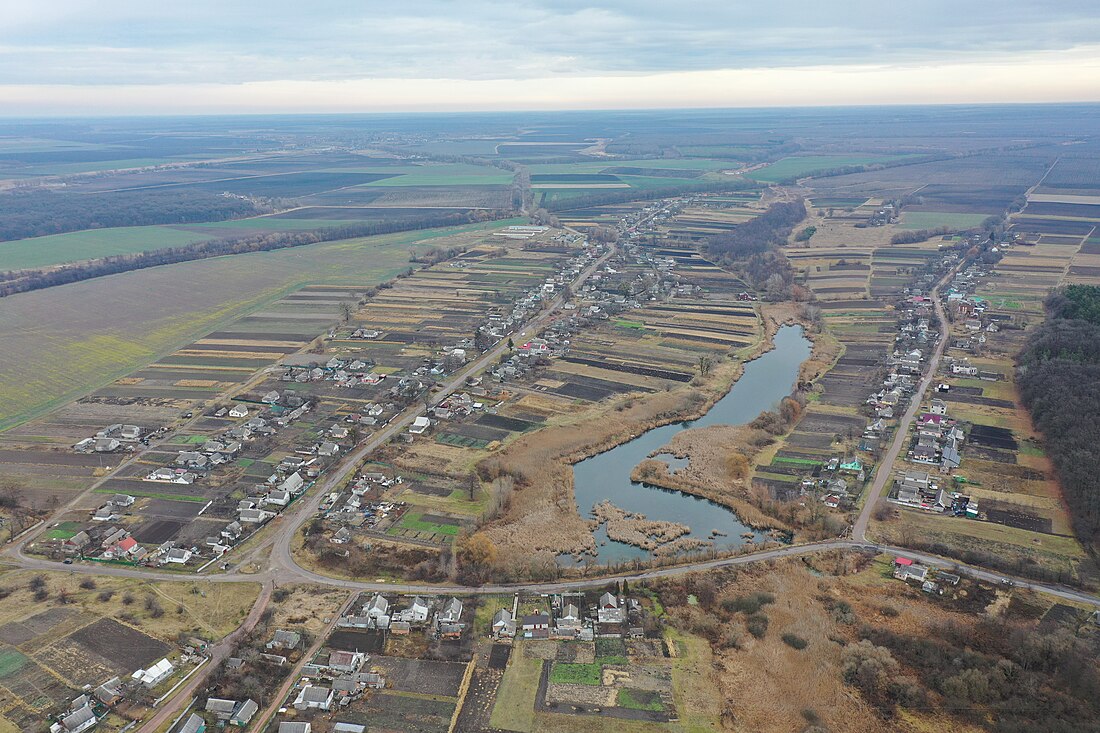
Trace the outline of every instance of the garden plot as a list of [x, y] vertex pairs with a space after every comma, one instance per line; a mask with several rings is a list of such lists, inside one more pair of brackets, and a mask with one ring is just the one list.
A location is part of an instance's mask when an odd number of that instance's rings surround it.
[[416, 731], [420, 733], [448, 733], [457, 702], [404, 695], [396, 692], [377, 692], [355, 702], [340, 713], [340, 721], [368, 726], [369, 730], [384, 733], [402, 733], [406, 731]]
[[465, 663], [383, 656], [373, 656], [370, 664], [379, 670], [387, 680], [388, 687], [400, 692], [408, 692], [449, 697], [457, 697], [466, 667]]

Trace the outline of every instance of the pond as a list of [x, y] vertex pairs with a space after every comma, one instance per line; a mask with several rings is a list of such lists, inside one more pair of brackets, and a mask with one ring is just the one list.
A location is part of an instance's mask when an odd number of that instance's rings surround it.
[[[664, 446], [681, 430], [718, 424], [739, 425], [751, 422], [760, 412], [773, 408], [794, 389], [801, 363], [810, 355], [812, 346], [800, 326], [782, 326], [775, 336], [773, 349], [745, 365], [744, 373], [727, 394], [698, 420], [656, 427], [622, 445], [574, 464], [575, 495], [579, 513], [590, 518], [593, 506], [605, 500], [626, 511], [643, 514], [650, 520], [681, 522], [693, 530], [686, 537], [714, 541], [716, 547], [728, 548], [763, 539], [764, 533], [754, 531], [741, 522], [734, 512], [711, 501], [680, 492], [633, 482], [628, 478], [636, 465]], [[594, 562], [612, 563], [650, 557], [649, 551], [608, 539], [604, 524], [595, 533], [598, 555]], [[668, 462], [672, 471], [684, 464], [669, 455], [657, 455], [656, 459]], [[741, 537], [751, 531], [752, 539]], [[722, 534], [712, 536], [713, 529]]]

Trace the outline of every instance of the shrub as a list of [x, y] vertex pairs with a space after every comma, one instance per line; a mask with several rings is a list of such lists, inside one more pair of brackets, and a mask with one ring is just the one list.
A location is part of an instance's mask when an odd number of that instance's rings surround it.
[[759, 640], [765, 636], [769, 625], [769, 620], [765, 613], [753, 613], [748, 619], [746, 624], [748, 632]]
[[766, 592], [757, 592], [744, 596], [728, 597], [723, 599], [720, 604], [722, 609], [728, 612], [733, 613], [742, 612], [748, 614], [752, 614], [757, 612], [764, 606], [773, 603], [775, 599], [774, 595]]
[[92, 578], [85, 578], [80, 582], [79, 587], [86, 590], [91, 590], [97, 587], [96, 581]]
[[797, 650], [801, 650], [808, 646], [808, 641], [801, 637], [791, 633], [786, 633], [781, 636], [784, 643]]
[[97, 595], [97, 600], [101, 602], [105, 602], [110, 601], [113, 597], [114, 591], [109, 589], [105, 589]]

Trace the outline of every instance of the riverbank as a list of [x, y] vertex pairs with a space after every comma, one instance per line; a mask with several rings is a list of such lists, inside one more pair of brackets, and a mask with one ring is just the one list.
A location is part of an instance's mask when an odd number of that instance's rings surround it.
[[[596, 556], [597, 546], [588, 521], [577, 510], [573, 480], [573, 465], [624, 444], [655, 428], [701, 418], [739, 382], [747, 365], [774, 349], [774, 337], [783, 324], [797, 317], [798, 303], [780, 310], [780, 304], [764, 304], [758, 341], [738, 354], [719, 360], [705, 376], [697, 374], [690, 384], [661, 393], [622, 396], [611, 401], [597, 411], [583, 414], [523, 437], [481, 463], [483, 474], [509, 474], [516, 477], [517, 488], [506, 516], [480, 529], [503, 553], [522, 552], [525, 557], [538, 553]], [[770, 529], [786, 529], [753, 508], [735, 492], [714, 493], [718, 503]], [[694, 495], [704, 496], [697, 486]]]
[[[701, 497], [732, 509], [745, 524], [756, 529], [793, 531], [786, 523], [763, 512], [759, 505], [771, 499], [753, 492], [749, 480], [756, 457], [777, 440], [777, 436], [750, 425], [713, 425], [680, 431], [663, 447], [653, 452], [648, 459], [635, 466], [631, 473], [632, 480]], [[761, 314], [767, 342], [773, 346], [775, 336], [783, 326], [801, 326], [805, 337], [813, 343], [810, 356], [800, 365], [798, 383], [803, 390], [812, 390], [813, 384], [831, 369], [844, 352], [843, 345], [832, 336], [815, 328], [808, 318], [801, 303], [786, 302], [762, 305]], [[663, 455], [669, 455], [687, 464], [673, 470], [659, 457]]]

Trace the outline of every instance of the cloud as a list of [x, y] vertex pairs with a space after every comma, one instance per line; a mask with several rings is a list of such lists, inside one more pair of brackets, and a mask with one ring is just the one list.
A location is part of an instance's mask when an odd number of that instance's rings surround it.
[[[1095, 40], [1100, 36], [1100, 8], [1094, 0], [1061, 0], [1057, 4], [1003, 0], [994, 7], [975, 0], [935, 0], [891, 5], [869, 0], [832, 3], [819, 0], [723, 1], [612, 0], [598, 3], [563, 0], [489, 1], [300, 0], [151, 2], [144, 0], [53, 0], [47, 3], [0, 2], [0, 83], [6, 91], [22, 87], [83, 99], [79, 88], [118, 90], [116, 96], [151, 98], [155, 90], [328, 89], [340, 82], [388, 89], [387, 80], [411, 80], [407, 88], [426, 89], [432, 80], [454, 80], [443, 86], [470, 90], [523, 88], [534, 82], [559, 89], [555, 80], [569, 80], [574, 98], [595, 79], [646, 79], [691, 72], [710, 73], [766, 69], [875, 68], [1010, 66], [1040, 54], [1068, 54], [1075, 61], [1097, 59]], [[714, 106], [727, 95], [712, 89]], [[1052, 88], [1065, 88], [1059, 72]]]
[[44, 114], [252, 113], [510, 110], [789, 106], [938, 103], [1095, 101], [1100, 84], [1100, 56], [1091, 51], [1045, 52], [1018, 56], [1011, 62], [896, 66], [876, 65], [842, 65], [688, 71], [610, 76], [555, 76], [518, 80], [407, 79], [401, 78], [316, 81], [267, 81], [232, 84], [166, 84], [99, 86], [0, 85], [4, 111], [32, 110]]

